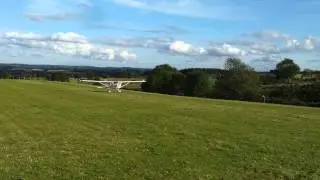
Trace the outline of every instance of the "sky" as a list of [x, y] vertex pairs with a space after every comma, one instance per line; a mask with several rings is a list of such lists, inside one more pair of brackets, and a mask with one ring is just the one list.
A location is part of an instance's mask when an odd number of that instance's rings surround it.
[[49, 64], [110, 67], [132, 67], [151, 68], [160, 64], [169, 64], [180, 69], [193, 67], [222, 68], [227, 58], [239, 58], [259, 71], [273, 69], [278, 62], [285, 58], [292, 58], [302, 69], [306, 68], [320, 70], [320, 25], [318, 21], [320, 17], [320, 0], [314, 0], [194, 0], [12, 0], [10, 1], [3, 1], [0, 7], [0, 63]]

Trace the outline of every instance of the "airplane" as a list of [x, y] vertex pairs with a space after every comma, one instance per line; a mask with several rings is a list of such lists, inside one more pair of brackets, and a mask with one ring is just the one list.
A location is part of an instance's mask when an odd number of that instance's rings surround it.
[[104, 87], [96, 87], [99, 88], [103, 88], [108, 89], [109, 94], [112, 91], [110, 90], [115, 90], [120, 93], [122, 88], [130, 84], [131, 83], [140, 83], [147, 82], [144, 80], [126, 81], [116, 80], [101, 80], [103, 81], [97, 80], [80, 80], [80, 82], [94, 83], [98, 83], [102, 85]]

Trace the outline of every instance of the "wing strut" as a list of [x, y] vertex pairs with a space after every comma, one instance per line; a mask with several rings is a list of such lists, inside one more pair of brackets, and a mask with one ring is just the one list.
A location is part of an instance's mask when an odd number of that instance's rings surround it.
[[103, 87], [103, 88], [107, 89], [107, 90], [109, 93], [113, 91], [120, 92], [121, 92], [121, 89], [126, 86], [130, 84], [131, 83], [141, 83], [146, 82], [145, 80], [135, 81], [103, 81], [87, 80], [80, 80], [80, 82], [94, 83], [98, 83], [102, 85]]

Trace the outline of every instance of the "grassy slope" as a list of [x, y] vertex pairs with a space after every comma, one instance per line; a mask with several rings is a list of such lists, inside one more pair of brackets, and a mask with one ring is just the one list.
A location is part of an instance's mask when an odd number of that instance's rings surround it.
[[320, 110], [309, 108], [220, 101], [129, 92], [121, 94], [108, 94], [97, 92], [92, 88], [32, 81], [4, 81], [0, 80], [0, 179], [16, 178], [35, 179], [77, 179], [81, 178], [90, 179], [143, 179], [214, 179], [223, 177], [227, 179], [264, 179], [271, 179], [275, 176], [297, 177], [301, 176], [320, 177]]

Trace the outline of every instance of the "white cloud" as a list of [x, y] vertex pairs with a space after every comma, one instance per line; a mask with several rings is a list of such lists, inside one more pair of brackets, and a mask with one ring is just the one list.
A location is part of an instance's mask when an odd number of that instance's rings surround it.
[[319, 46], [318, 42], [316, 38], [311, 36], [308, 36], [300, 40], [288, 34], [275, 31], [257, 31], [259, 32], [246, 33], [241, 39], [228, 41], [231, 45], [235, 45], [244, 49], [251, 55], [261, 55], [265, 56], [279, 54], [299, 52], [300, 53], [305, 53], [314, 52], [318, 50]]
[[[308, 51], [315, 50], [317, 47], [317, 40], [315, 37], [309, 36], [300, 41], [293, 37], [288, 34], [276, 31], [271, 31], [265, 30], [263, 31], [259, 31], [245, 34], [244, 37], [250, 38], [254, 38], [256, 40], [262, 42], [252, 44], [256, 44], [251, 47], [253, 48], [264, 51], [266, 53], [271, 54], [287, 52], [300, 50], [301, 51]], [[286, 44], [282, 46], [281, 42], [282, 43]]]
[[281, 56], [275, 55], [268, 55], [260, 57], [253, 59], [250, 63], [250, 65], [254, 66], [257, 71], [268, 71], [272, 69], [275, 69], [276, 65], [282, 58]]
[[251, 16], [246, 15], [247, 9], [243, 6], [239, 5], [235, 6], [231, 6], [230, 4], [219, 4], [214, 1], [185, 0], [169, 0], [171, 1], [165, 0], [106, 0], [107, 2], [111, 2], [120, 5], [150, 11], [162, 13], [167, 14], [183, 16], [200, 18], [219, 19], [246, 19]]
[[184, 55], [202, 55], [207, 53], [205, 49], [201, 47], [199, 47], [199, 48], [192, 45], [184, 42], [182, 41], [175, 41], [171, 43], [168, 48], [170, 52], [176, 53]]
[[299, 41], [295, 39], [291, 39], [287, 41], [286, 46], [284, 49], [288, 51], [306, 52], [316, 50], [318, 48], [317, 39], [311, 36], [307, 36], [309, 37], [305, 37], [300, 43]]
[[287, 41], [286, 40], [290, 39], [290, 35], [281, 32], [269, 30], [264, 30], [262, 31], [258, 31], [244, 34], [244, 37], [254, 38], [258, 40], [266, 41], [283, 40]]
[[317, 39], [311, 36], [307, 37], [304, 39], [303, 45], [302, 43], [302, 48], [306, 50], [313, 50], [317, 48]]
[[53, 33], [55, 34], [51, 35], [51, 39], [55, 41], [59, 41], [72, 42], [84, 43], [88, 43], [88, 41], [86, 37], [82, 35], [76, 34], [78, 33], [70, 32], [65, 33], [63, 32], [59, 32], [57, 33]]
[[219, 45], [214, 45], [211, 47], [207, 49], [209, 55], [214, 56], [221, 57], [238, 56], [243, 56], [247, 55], [247, 53], [246, 51], [239, 48], [233, 46], [229, 44], [223, 43], [225, 44]]
[[286, 47], [289, 48], [296, 48], [300, 46], [300, 42], [299, 44], [298, 40], [294, 39], [289, 39], [286, 44]]
[[7, 33], [3, 33], [2, 37], [8, 39], [27, 39], [25, 40], [31, 39], [29, 40], [41, 39], [44, 37], [38, 34], [32, 33], [27, 33], [11, 32], [5, 32]]
[[270, 43], [264, 42], [262, 43], [255, 43], [250, 46], [249, 47], [251, 54], [256, 55], [273, 54], [277, 54], [281, 52], [280, 48], [276, 46], [277, 45]]
[[108, 39], [100, 41], [101, 43], [112, 46], [128, 47], [139, 48], [144, 48], [161, 50], [164, 49], [168, 49], [168, 45], [174, 41], [173, 38], [167, 37], [142, 37], [138, 38], [118, 38]]
[[0, 36], [1, 41], [3, 45], [12, 45], [16, 47], [25, 48], [37, 49], [47, 51], [64, 55], [77, 56], [89, 59], [100, 60], [125, 61], [129, 61], [134, 60], [137, 58], [135, 54], [130, 52], [126, 49], [120, 48], [112, 48], [101, 45], [94, 44], [88, 41], [86, 37], [75, 33], [71, 32], [64, 33], [60, 32], [53, 34], [50, 36], [45, 36], [32, 33], [11, 32], [7, 32]]
[[142, 48], [155, 49], [161, 53], [169, 53], [175, 55], [180, 55], [193, 57], [195, 56], [208, 58], [209, 56], [213, 57], [217, 57], [244, 56], [249, 54], [246, 51], [240, 48], [225, 43], [221, 44], [216, 44], [206, 47], [201, 47], [185, 42], [181, 40], [174, 40], [176, 39], [166, 37], [162, 38], [158, 37], [159, 38], [149, 38], [115, 39], [110, 39], [103, 42], [109, 45], [116, 46], [129, 47]]

